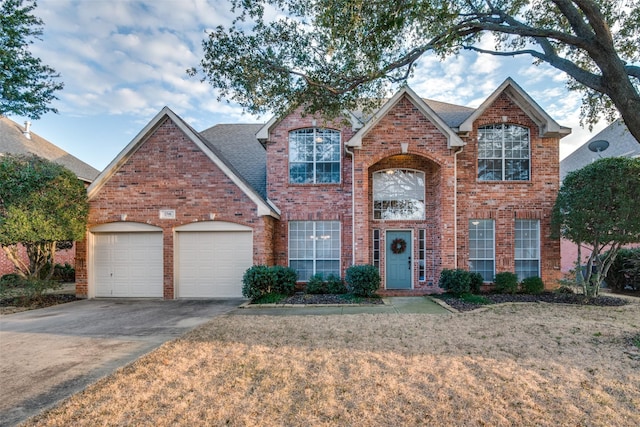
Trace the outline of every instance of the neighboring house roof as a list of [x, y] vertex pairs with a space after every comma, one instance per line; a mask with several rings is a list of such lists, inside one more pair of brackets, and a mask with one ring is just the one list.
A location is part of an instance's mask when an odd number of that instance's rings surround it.
[[[100, 174], [87, 190], [90, 200], [100, 189], [128, 160], [137, 150], [167, 118], [174, 122], [190, 140], [246, 194], [258, 207], [258, 215], [269, 215], [279, 218], [279, 210], [269, 201], [240, 172], [246, 166], [241, 166], [244, 162], [234, 155], [231, 155], [236, 164], [229, 160], [223, 152], [230, 151], [227, 142], [220, 142], [225, 140], [224, 127], [219, 130], [212, 131], [215, 127], [204, 131], [213, 138], [210, 140], [196, 131], [172, 111], [168, 107], [164, 107], [117, 156]], [[245, 140], [241, 137], [237, 138], [233, 136], [233, 140]], [[259, 144], [253, 135], [254, 144]], [[256, 125], [256, 130], [262, 125]], [[247, 131], [251, 128], [241, 129]], [[243, 135], [248, 135], [244, 131]], [[240, 166], [239, 170], [236, 165]]]
[[616, 120], [607, 127], [590, 139], [568, 156], [560, 162], [560, 175], [561, 181], [570, 172], [579, 169], [600, 158], [615, 157], [640, 157], [640, 144], [628, 130], [621, 120]]
[[209, 147], [220, 152], [221, 156], [226, 159], [235, 170], [266, 200], [267, 196], [266, 187], [266, 151], [256, 138], [256, 133], [262, 128], [264, 124], [218, 124], [199, 133], [207, 142]]
[[561, 126], [554, 120], [511, 78], [507, 78], [478, 108], [459, 125], [459, 132], [463, 133], [472, 131], [474, 122], [487, 108], [491, 106], [498, 97], [503, 93], [505, 94], [529, 116], [538, 126], [542, 137], [556, 137], [561, 138], [571, 133], [571, 129], [566, 127]]
[[30, 130], [26, 130], [23, 126], [19, 125], [6, 117], [0, 115], [0, 153], [6, 153], [20, 155], [27, 155], [32, 154], [54, 162], [66, 167], [74, 173], [80, 180], [90, 183], [98, 176], [99, 171], [91, 166], [68, 153]]

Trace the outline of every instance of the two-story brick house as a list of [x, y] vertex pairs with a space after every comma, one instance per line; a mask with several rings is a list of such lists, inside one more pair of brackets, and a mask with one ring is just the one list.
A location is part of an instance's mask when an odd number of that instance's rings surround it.
[[514, 81], [508, 79], [476, 109], [422, 99], [406, 86], [368, 117], [353, 112], [333, 121], [301, 114], [299, 110], [263, 125], [218, 125], [199, 133], [165, 107], [107, 167], [88, 189], [91, 207], [87, 239], [78, 247], [77, 294], [90, 297], [121, 296], [179, 298], [240, 296], [242, 273], [253, 264], [281, 264], [296, 269], [302, 282], [317, 273], [342, 275], [351, 264], [375, 264], [383, 276], [382, 293], [411, 295], [437, 292], [441, 269], [458, 267], [480, 272], [488, 283], [500, 271], [514, 271], [521, 277], [539, 275], [550, 286], [560, 270], [559, 241], [550, 237], [550, 214], [559, 185], [559, 139], [571, 132], [548, 116]]

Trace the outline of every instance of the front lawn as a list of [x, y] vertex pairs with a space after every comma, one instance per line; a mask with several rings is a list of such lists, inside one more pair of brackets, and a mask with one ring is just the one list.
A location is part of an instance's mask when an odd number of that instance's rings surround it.
[[289, 426], [492, 425], [553, 425], [640, 426], [640, 349], [637, 345], [640, 320], [640, 302], [636, 302], [620, 307], [548, 304], [489, 305], [487, 309], [464, 314], [422, 315], [256, 316], [224, 315], [153, 352], [27, 423], [27, 425], [138, 425], [171, 426], [178, 425]]

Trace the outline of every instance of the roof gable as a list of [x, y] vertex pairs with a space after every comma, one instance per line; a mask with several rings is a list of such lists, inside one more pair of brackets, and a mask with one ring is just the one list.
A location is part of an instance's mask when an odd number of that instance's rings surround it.
[[373, 115], [367, 122], [345, 145], [352, 147], [361, 147], [363, 138], [372, 130], [389, 111], [399, 103], [402, 98], [406, 96], [410, 102], [418, 108], [422, 114], [440, 130], [447, 140], [448, 148], [463, 146], [466, 144], [460, 138], [424, 100], [417, 96], [413, 90], [409, 86], [405, 86], [390, 99], [377, 111]]
[[279, 218], [279, 212], [253, 188], [223, 156], [220, 151], [213, 146], [203, 137], [187, 124], [168, 107], [164, 107], [136, 136], [100, 174], [87, 190], [89, 199], [91, 199], [149, 138], [163, 122], [167, 118], [173, 122], [187, 137], [193, 143], [242, 191], [257, 205], [259, 215], [269, 215]]
[[481, 116], [496, 100], [503, 92], [506, 95], [528, 115], [539, 127], [540, 136], [545, 137], [556, 137], [561, 138], [571, 133], [571, 129], [566, 127], [561, 126], [554, 120], [511, 78], [507, 78], [465, 121], [460, 124], [459, 129], [460, 134], [473, 131], [473, 124], [477, 118]]

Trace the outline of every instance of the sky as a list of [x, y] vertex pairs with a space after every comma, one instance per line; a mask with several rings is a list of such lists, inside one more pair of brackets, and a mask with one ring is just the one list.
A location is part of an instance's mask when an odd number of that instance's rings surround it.
[[[59, 113], [48, 113], [38, 120], [32, 120], [32, 131], [99, 170], [103, 170], [164, 106], [168, 106], [195, 129], [201, 131], [219, 123], [266, 123], [272, 116], [254, 116], [243, 113], [241, 107], [224, 101], [218, 103], [216, 90], [196, 77], [187, 76], [186, 69], [198, 65], [203, 55], [202, 43], [207, 31], [219, 25], [229, 26], [234, 16], [227, 0], [40, 0], [34, 13], [44, 20], [43, 37], [32, 45], [32, 52], [59, 73], [65, 86], [52, 105]], [[477, 108], [507, 77], [512, 77], [544, 110], [560, 124], [572, 128], [572, 134], [560, 141], [560, 157], [564, 158], [607, 124], [601, 121], [591, 132], [579, 125], [580, 96], [565, 89], [565, 75], [547, 65], [534, 66], [530, 57], [509, 58], [466, 52], [441, 62], [435, 55], [423, 56], [408, 84], [421, 97]], [[22, 125], [27, 118], [9, 115], [11, 119]]]

